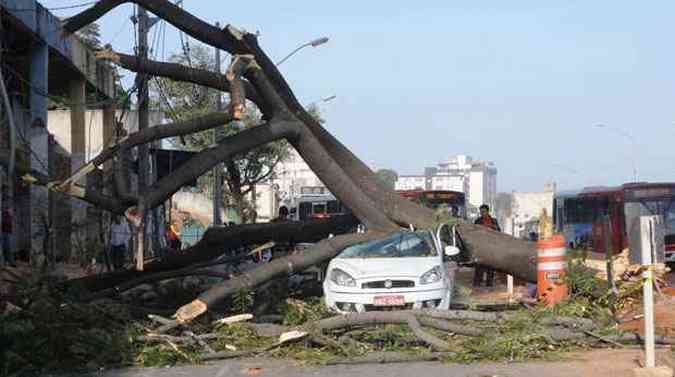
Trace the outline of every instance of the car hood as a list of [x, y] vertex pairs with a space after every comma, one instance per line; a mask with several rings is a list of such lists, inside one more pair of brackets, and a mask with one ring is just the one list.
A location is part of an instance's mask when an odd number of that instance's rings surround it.
[[336, 258], [331, 261], [330, 267], [342, 269], [356, 279], [382, 277], [382, 278], [401, 277], [418, 277], [441, 263], [439, 257], [423, 257], [417, 258], [410, 257], [406, 258]]

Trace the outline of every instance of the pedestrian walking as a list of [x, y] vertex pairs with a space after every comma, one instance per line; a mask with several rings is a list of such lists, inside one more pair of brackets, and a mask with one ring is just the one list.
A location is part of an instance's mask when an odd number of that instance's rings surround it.
[[111, 251], [114, 269], [119, 270], [124, 267], [124, 263], [127, 253], [129, 241], [131, 237], [131, 232], [126, 220], [122, 220], [120, 216], [116, 216], [111, 227]]
[[[476, 287], [481, 286], [485, 277], [485, 284], [488, 288], [494, 286], [495, 282], [495, 271], [488, 267], [477, 265], [474, 272], [473, 286]], [[496, 231], [502, 231], [496, 219], [490, 215], [490, 209], [488, 205], [484, 204], [479, 207], [480, 213], [480, 217], [475, 222], [476, 225], [484, 226]]]

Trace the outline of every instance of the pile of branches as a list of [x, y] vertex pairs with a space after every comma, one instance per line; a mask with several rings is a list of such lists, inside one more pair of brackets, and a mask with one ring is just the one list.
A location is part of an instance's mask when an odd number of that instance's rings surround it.
[[[290, 358], [314, 364], [339, 364], [382, 363], [439, 360], [466, 362], [490, 360], [510, 362], [537, 359], [549, 359], [561, 352], [590, 347], [621, 347], [641, 340], [637, 334], [620, 334], [602, 326], [587, 318], [559, 316], [545, 310], [524, 310], [505, 312], [483, 312], [467, 310], [416, 310], [358, 313], [339, 315], [327, 312], [318, 304], [313, 305], [289, 300], [291, 309], [287, 314], [283, 324], [243, 322], [254, 318], [249, 314], [234, 316], [215, 321], [211, 324], [187, 324], [151, 315], [158, 326], [135, 338], [135, 343], [143, 345], [139, 358], [146, 362], [151, 361], [196, 363], [222, 359], [261, 356]], [[658, 344], [673, 344], [675, 339], [657, 336]]]

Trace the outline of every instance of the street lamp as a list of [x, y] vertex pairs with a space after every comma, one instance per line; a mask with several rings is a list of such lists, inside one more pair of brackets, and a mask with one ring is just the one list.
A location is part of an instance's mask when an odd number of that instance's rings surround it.
[[636, 158], [637, 146], [635, 138], [628, 132], [622, 129], [609, 126], [602, 124], [596, 124], [595, 127], [598, 128], [606, 129], [628, 139], [631, 143], [632, 149], [632, 159], [631, 157], [633, 173], [634, 182], [638, 182], [638, 174], [637, 169]]
[[329, 37], [322, 37], [317, 39], [313, 40], [301, 45], [294, 50], [285, 57], [276, 63], [277, 67], [278, 66], [284, 62], [296, 53], [302, 49], [309, 46], [313, 47], [317, 47], [326, 43], [329, 41]]
[[329, 102], [333, 100], [338, 96], [335, 95], [329, 95], [331, 96], [324, 97], [314, 101], [306, 105], [305, 107], [309, 108], [310, 107], [315, 106], [319, 103], [324, 103]]

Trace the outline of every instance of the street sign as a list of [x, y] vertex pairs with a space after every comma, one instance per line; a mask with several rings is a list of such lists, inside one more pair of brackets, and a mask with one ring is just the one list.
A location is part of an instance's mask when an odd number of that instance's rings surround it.
[[[629, 258], [631, 264], [656, 264], [665, 262], [665, 227], [661, 216], [644, 216], [634, 218], [628, 229], [629, 241]], [[650, 261], [645, 261], [643, 257], [646, 246], [650, 251], [651, 256]], [[651, 240], [644, 240], [643, 226], [651, 233]], [[645, 220], [647, 222], [641, 225]]]

